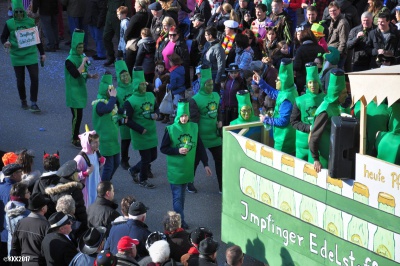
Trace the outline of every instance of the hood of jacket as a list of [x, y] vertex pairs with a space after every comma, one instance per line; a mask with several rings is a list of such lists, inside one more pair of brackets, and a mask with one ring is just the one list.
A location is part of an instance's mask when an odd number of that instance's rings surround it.
[[84, 185], [79, 182], [75, 181], [70, 181], [66, 183], [62, 182], [64, 180], [61, 177], [60, 182], [57, 186], [53, 187], [49, 187], [45, 189], [45, 193], [50, 196], [53, 196], [59, 194], [64, 193], [71, 189], [82, 189]]
[[96, 131], [92, 130], [94, 131], [88, 131], [79, 135], [80, 140], [82, 148], [82, 151], [88, 154], [93, 154], [93, 152], [90, 145], [89, 140], [89, 135], [93, 135], [96, 134]]
[[6, 205], [5, 207], [5, 211], [8, 217], [10, 217], [10, 218], [18, 216], [22, 214], [27, 210], [24, 203], [23, 202], [15, 201], [9, 201]]
[[144, 45], [144, 49], [149, 52], [152, 53], [154, 53], [156, 49], [155, 45], [156, 41], [152, 38], [154, 37], [146, 37], [144, 38], [139, 40], [138, 42], [138, 46], [142, 44]]

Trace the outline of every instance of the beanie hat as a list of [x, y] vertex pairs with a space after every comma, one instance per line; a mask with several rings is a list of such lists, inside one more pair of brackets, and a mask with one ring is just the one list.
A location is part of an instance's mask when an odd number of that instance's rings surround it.
[[339, 62], [340, 58], [340, 54], [337, 48], [330, 46], [328, 47], [329, 53], [325, 53], [323, 56], [325, 60], [329, 62], [329, 63], [333, 65], [337, 65]]
[[13, 163], [15, 163], [18, 157], [14, 152], [7, 152], [9, 153], [5, 153], [2, 158], [3, 165], [7, 165]]
[[324, 31], [324, 27], [318, 23], [313, 23], [311, 27], [311, 31], [312, 31], [315, 37], [320, 38], [325, 36]]

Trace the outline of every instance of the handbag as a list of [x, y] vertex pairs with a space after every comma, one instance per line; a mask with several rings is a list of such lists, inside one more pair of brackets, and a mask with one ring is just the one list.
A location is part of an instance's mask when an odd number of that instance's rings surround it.
[[169, 89], [169, 91], [167, 91], [159, 107], [160, 113], [167, 114], [172, 114], [174, 111], [173, 104], [172, 93]]
[[126, 45], [126, 49], [128, 49], [135, 52], [137, 51], [139, 38], [134, 38], [132, 39], [127, 41]]

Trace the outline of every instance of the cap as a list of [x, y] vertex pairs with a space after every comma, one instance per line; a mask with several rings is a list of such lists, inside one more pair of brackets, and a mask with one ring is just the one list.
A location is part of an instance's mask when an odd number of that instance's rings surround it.
[[235, 29], [239, 27], [239, 23], [233, 20], [227, 20], [224, 22], [224, 26], [228, 27], [229, 28]]
[[123, 236], [119, 241], [117, 247], [118, 250], [124, 251], [130, 249], [135, 245], [135, 246], [139, 244], [139, 240], [130, 238], [129, 236]]
[[203, 22], [205, 22], [205, 18], [204, 17], [201, 13], [198, 13], [196, 14], [190, 18], [191, 21], [195, 21], [197, 20]]
[[199, 245], [199, 253], [202, 255], [211, 255], [215, 253], [218, 249], [219, 247], [219, 243], [212, 238], [208, 237], [201, 241]]
[[130, 207], [128, 213], [133, 216], [137, 216], [146, 213], [148, 209], [142, 202], [133, 202]]
[[158, 11], [162, 10], [161, 4], [159, 2], [155, 2], [151, 4], [148, 6], [149, 11], [150, 10]]
[[9, 164], [5, 166], [2, 169], [2, 173], [3, 171], [4, 176], [10, 176], [17, 171], [22, 169], [23, 168], [21, 164], [16, 164], [12, 163], [14, 164]]

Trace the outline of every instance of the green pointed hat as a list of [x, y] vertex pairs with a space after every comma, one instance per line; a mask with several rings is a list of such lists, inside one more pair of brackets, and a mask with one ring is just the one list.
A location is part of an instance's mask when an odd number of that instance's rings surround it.
[[102, 77], [99, 86], [99, 91], [98, 89], [97, 99], [106, 99], [108, 98], [107, 93], [108, 87], [113, 84], [112, 80], [112, 76], [111, 74], [106, 72]]
[[22, 0], [13, 0], [11, 1], [12, 3], [12, 8], [13, 10], [18, 9], [20, 9], [25, 10], [23, 4]]
[[279, 75], [278, 73], [281, 83], [281, 91], [285, 91], [293, 88], [294, 86], [293, 63], [292, 59], [288, 58], [282, 58], [279, 70]]
[[134, 93], [138, 93], [138, 90], [140, 83], [145, 82], [144, 72], [142, 68], [140, 67], [136, 67], [133, 69], [132, 76], [132, 83], [133, 91]]
[[123, 83], [121, 81], [120, 79], [120, 75], [122, 71], [127, 71], [129, 74], [128, 69], [126, 63], [124, 60], [117, 60], [115, 63], [115, 68], [117, 79], [118, 86], [121, 86], [119, 85]]
[[330, 103], [336, 102], [337, 101], [342, 90], [346, 88], [345, 77], [344, 71], [343, 70], [338, 68], [333, 68], [335, 69], [332, 69], [330, 74], [329, 83], [326, 96], [325, 95], [324, 101], [326, 101]]
[[[248, 90], [241, 90], [237, 92], [236, 96], [238, 103], [238, 118], [232, 121], [231, 121], [230, 125], [233, 125], [246, 123], [251, 122], [258, 121], [259, 119], [258, 117], [254, 115], [254, 112], [253, 107], [251, 101], [251, 96]], [[251, 115], [249, 119], [247, 120], [243, 119], [241, 115], [241, 110], [244, 106], [248, 106], [251, 107]]]
[[322, 89], [322, 85], [318, 74], [318, 68], [314, 62], [310, 63], [307, 63], [306, 66], [306, 74], [307, 72], [306, 79], [306, 87], [308, 87], [308, 85], [307, 85], [310, 80], [317, 81], [318, 81], [320, 91]]
[[75, 29], [75, 31], [73, 33], [71, 43], [71, 47], [70, 54], [75, 54], [76, 56], [77, 52], [76, 49], [79, 44], [84, 43], [84, 35], [85, 35], [84, 31], [79, 29]]
[[212, 78], [211, 68], [207, 66], [202, 66], [202, 67], [200, 71], [201, 75], [200, 82], [200, 90], [204, 90], [205, 84], [205, 82]]
[[181, 116], [185, 114], [189, 116], [190, 119], [189, 102], [185, 99], [181, 99], [178, 103], [177, 107], [177, 111], [176, 116], [174, 120], [175, 123], [179, 123], [179, 120]]

